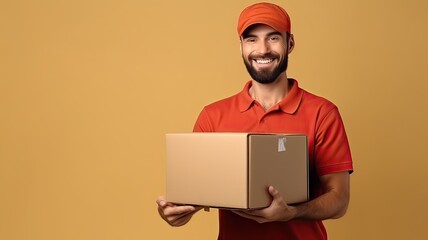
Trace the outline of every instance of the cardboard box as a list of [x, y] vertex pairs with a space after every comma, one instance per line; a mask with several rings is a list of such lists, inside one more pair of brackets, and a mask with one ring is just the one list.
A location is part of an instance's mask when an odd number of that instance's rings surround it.
[[286, 134], [262, 134], [240, 133], [177, 133], [166, 135], [167, 161], [167, 174], [166, 197], [169, 202], [220, 208], [253, 209], [266, 207], [270, 205], [271, 199], [267, 189], [269, 185], [275, 186], [288, 204], [302, 202], [309, 200], [307, 140], [306, 135]]

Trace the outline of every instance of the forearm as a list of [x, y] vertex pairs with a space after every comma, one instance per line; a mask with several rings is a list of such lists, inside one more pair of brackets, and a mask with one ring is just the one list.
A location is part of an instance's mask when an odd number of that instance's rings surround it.
[[308, 202], [304, 203], [294, 206], [295, 214], [295, 219], [314, 220], [318, 220], [333, 219], [342, 217], [346, 212], [348, 206], [349, 200], [349, 192], [345, 193], [339, 193], [334, 190], [330, 190], [330, 191]]

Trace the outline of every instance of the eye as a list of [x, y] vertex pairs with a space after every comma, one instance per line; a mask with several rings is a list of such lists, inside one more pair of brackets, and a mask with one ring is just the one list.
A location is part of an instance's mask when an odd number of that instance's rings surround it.
[[253, 36], [248, 36], [244, 37], [243, 41], [246, 43], [255, 43], [257, 41], [257, 37]]
[[280, 36], [274, 35], [270, 37], [269, 40], [272, 41], [279, 41], [280, 40]]
[[252, 37], [247, 37], [249, 38], [245, 38], [244, 41], [248, 43], [252, 43], [256, 42], [256, 38]]

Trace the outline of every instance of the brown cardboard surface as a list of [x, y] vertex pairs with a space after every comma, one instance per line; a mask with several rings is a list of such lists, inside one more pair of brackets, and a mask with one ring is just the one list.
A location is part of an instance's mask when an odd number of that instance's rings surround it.
[[268, 186], [271, 185], [278, 189], [288, 203], [302, 202], [308, 200], [307, 150], [306, 135], [231, 133], [176, 133], [166, 135], [167, 161], [167, 200], [179, 204], [187, 204], [223, 208], [238, 208], [242, 209], [267, 207], [270, 203], [271, 199], [267, 191]]

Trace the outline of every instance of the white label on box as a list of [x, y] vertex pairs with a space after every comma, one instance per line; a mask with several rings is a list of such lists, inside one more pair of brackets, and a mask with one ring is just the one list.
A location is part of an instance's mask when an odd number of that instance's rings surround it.
[[286, 144], [286, 139], [285, 137], [283, 138], [279, 138], [278, 141], [278, 152], [282, 152], [286, 151], [285, 142]]

